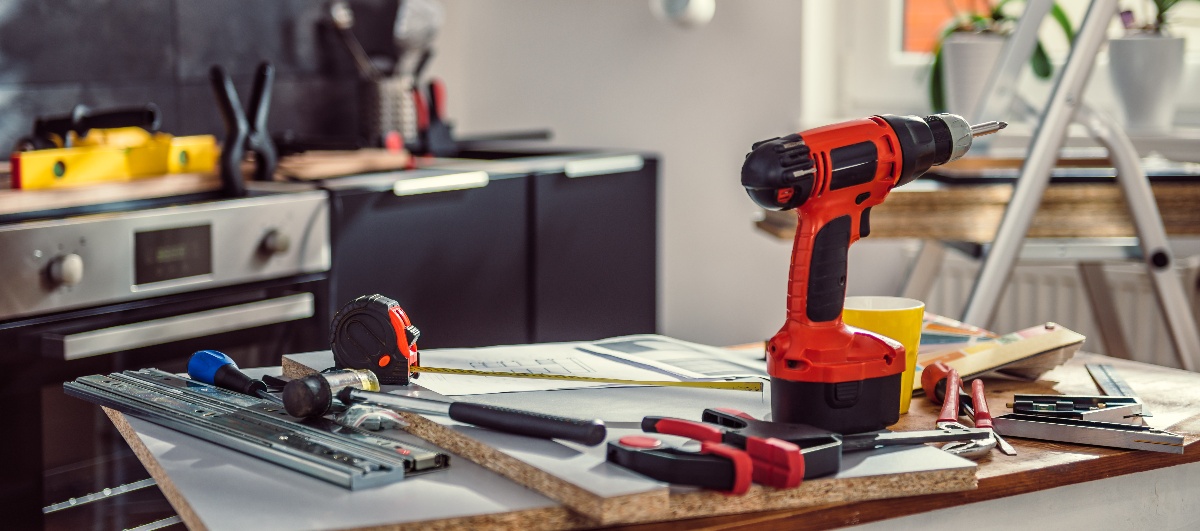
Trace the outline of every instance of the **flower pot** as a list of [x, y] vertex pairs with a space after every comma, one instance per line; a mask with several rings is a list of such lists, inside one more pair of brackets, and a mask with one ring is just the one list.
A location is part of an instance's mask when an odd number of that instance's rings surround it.
[[958, 32], [948, 36], [942, 43], [943, 76], [946, 111], [962, 115], [968, 115], [974, 111], [1002, 51], [1007, 37], [993, 33]]
[[1127, 132], [1143, 134], [1163, 134], [1171, 130], [1177, 104], [1177, 98], [1182, 74], [1185, 43], [1184, 38], [1150, 34], [1143, 34], [1114, 39], [1109, 42], [1110, 75]]

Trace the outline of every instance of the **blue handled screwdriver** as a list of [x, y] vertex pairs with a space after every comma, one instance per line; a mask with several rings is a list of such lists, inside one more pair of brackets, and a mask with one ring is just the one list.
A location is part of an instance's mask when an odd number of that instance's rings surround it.
[[194, 353], [188, 363], [188, 373], [191, 378], [198, 381], [247, 395], [259, 397], [279, 404], [283, 403], [281, 399], [269, 393], [266, 385], [263, 381], [252, 378], [240, 370], [235, 362], [227, 355], [217, 350], [202, 350]]

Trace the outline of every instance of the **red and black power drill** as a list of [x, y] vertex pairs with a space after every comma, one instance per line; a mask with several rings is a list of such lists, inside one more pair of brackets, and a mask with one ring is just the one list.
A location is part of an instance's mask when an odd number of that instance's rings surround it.
[[933, 167], [962, 157], [971, 146], [973, 137], [998, 131], [1007, 125], [1000, 121], [971, 126], [960, 115], [940, 114], [926, 117], [883, 115], [836, 124], [756, 143], [743, 165], [741, 181], [754, 202], [769, 210], [799, 209], [799, 219], [790, 270], [787, 322], [767, 344], [768, 371], [771, 377], [773, 421], [808, 424], [839, 433], [855, 433], [882, 429], [898, 421], [901, 378], [906, 363], [903, 346], [893, 340], [845, 325], [841, 317], [844, 302], [849, 245], [870, 233], [870, 208], [881, 203], [892, 188], [912, 181]]

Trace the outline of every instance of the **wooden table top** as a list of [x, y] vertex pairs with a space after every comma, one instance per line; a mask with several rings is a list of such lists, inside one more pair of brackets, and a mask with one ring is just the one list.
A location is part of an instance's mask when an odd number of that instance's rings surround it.
[[[916, 238], [984, 243], [993, 239], [1012, 194], [1013, 186], [1006, 184], [942, 185], [934, 189], [920, 188], [911, 185], [894, 189], [884, 202], [872, 209], [870, 238]], [[1099, 238], [1135, 236], [1134, 228], [1119, 185], [1112, 183], [1053, 184], [1048, 187], [1028, 233], [1029, 238]], [[1200, 181], [1152, 183], [1152, 189], [1168, 235], [1200, 235]], [[765, 218], [756, 224], [759, 229], [783, 239], [793, 239], [796, 226], [796, 211], [765, 211]]]
[[[1068, 394], [1100, 395], [1083, 365], [1087, 363], [1110, 363], [1143, 401], [1154, 416], [1147, 420], [1150, 425], [1184, 435], [1186, 446], [1184, 455], [1105, 448], [1007, 437], [1018, 453], [1007, 457], [996, 450], [979, 462], [977, 490], [954, 493], [890, 499], [792, 510], [777, 511], [630, 526], [639, 530], [692, 529], [696, 528], [774, 530], [824, 529], [859, 524], [1116, 476], [1200, 461], [1200, 419], [1200, 374], [1097, 355], [1081, 353], [1035, 382], [1025, 382], [985, 379], [990, 412], [997, 416], [1011, 411], [1006, 406], [1014, 393]], [[898, 430], [932, 429], [940, 408], [924, 398], [914, 398], [910, 411], [891, 429]]]

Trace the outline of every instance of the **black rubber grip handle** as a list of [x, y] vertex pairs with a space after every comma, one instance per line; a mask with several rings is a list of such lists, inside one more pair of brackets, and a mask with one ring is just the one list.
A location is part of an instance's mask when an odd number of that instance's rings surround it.
[[454, 402], [449, 407], [449, 417], [454, 420], [509, 433], [549, 439], [562, 439], [592, 446], [598, 445], [604, 441], [607, 434], [605, 425], [600, 419], [586, 420], [555, 416], [489, 405], [463, 402]]
[[807, 284], [806, 316], [813, 322], [824, 322], [831, 321], [841, 315], [845, 297], [848, 253], [851, 233], [851, 217], [846, 215], [833, 219], [819, 229], [812, 242]]
[[35, 134], [42, 136], [53, 134], [64, 138], [70, 130], [83, 137], [90, 129], [105, 129], [123, 127], [140, 127], [151, 132], [157, 132], [160, 126], [161, 120], [158, 107], [152, 103], [138, 107], [120, 108], [96, 111], [82, 105], [77, 105], [69, 115], [40, 118], [35, 122]]
[[249, 131], [249, 125], [243, 112], [232, 81], [222, 67], [215, 65], [210, 70], [210, 79], [211, 87], [218, 104], [218, 108], [225, 127], [225, 135], [219, 159], [219, 173], [223, 186], [224, 194], [231, 197], [240, 197], [246, 195], [241, 163], [245, 153], [246, 141]]

